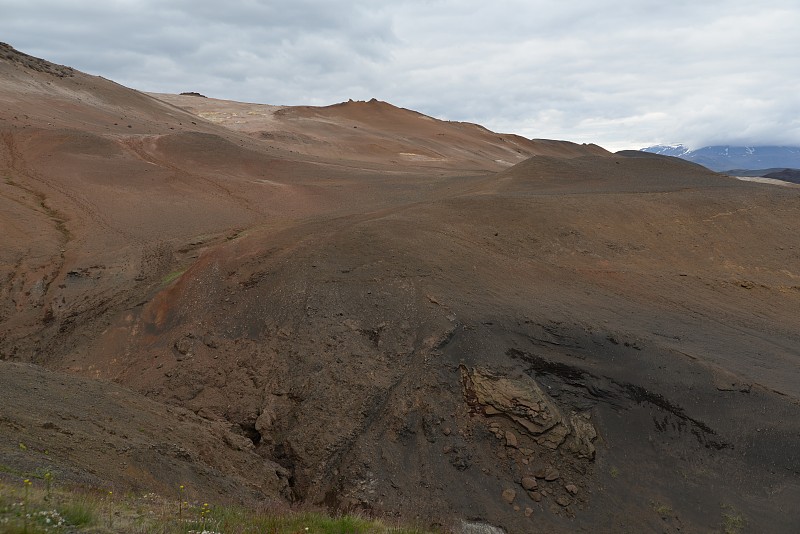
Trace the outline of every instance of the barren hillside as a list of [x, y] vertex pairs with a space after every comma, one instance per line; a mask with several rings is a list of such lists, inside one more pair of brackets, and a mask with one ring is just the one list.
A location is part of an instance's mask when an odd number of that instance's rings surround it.
[[[608, 154], [598, 147], [496, 134], [473, 124], [443, 122], [378, 101], [350, 102], [322, 108], [263, 106], [187, 96], [147, 95], [3, 48], [0, 54], [0, 357], [2, 362], [0, 463], [29, 469], [46, 458], [67, 476], [83, 476], [141, 490], [163, 491], [185, 479], [206, 488], [209, 495], [250, 503], [275, 500], [360, 510], [459, 532], [463, 521], [485, 523], [510, 532], [714, 532], [718, 531], [789, 532], [800, 522], [800, 315], [800, 190], [735, 180], [681, 160]], [[79, 454], [78, 440], [97, 454]]]

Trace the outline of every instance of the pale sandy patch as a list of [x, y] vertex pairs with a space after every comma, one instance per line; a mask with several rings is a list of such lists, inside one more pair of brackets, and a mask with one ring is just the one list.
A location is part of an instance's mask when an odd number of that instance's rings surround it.
[[789, 187], [800, 188], [800, 184], [796, 184], [794, 183], [776, 179], [763, 177], [734, 176], [738, 180], [754, 182], [780, 186]]

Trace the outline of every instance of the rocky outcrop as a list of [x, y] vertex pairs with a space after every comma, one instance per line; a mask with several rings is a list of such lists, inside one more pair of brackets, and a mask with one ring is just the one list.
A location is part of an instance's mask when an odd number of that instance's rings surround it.
[[537, 443], [552, 450], [563, 448], [579, 458], [593, 459], [595, 454], [594, 441], [597, 437], [597, 433], [587, 414], [573, 412], [566, 414], [542, 389], [534, 379], [526, 375], [515, 377], [500, 376], [484, 370], [474, 369], [470, 370], [461, 365], [462, 382], [466, 399], [473, 409], [487, 416], [505, 417], [515, 423], [518, 429], [526, 434]]
[[74, 69], [66, 66], [60, 65], [28, 55], [17, 50], [5, 43], [0, 42], [0, 60], [7, 60], [24, 66], [32, 70], [49, 74], [61, 78], [74, 76]]

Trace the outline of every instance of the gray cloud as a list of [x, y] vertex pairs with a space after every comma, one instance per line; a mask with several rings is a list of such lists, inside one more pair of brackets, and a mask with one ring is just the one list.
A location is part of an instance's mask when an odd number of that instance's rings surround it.
[[334, 1], [312, 0], [235, 2], [131, 0], [88, 1], [0, 0], [0, 38], [28, 53], [107, 77], [140, 90], [175, 92], [194, 90], [216, 97], [276, 104], [328, 104], [344, 100], [376, 97], [441, 118], [478, 122], [491, 128], [536, 137], [592, 142], [614, 149], [664, 142], [682, 142], [695, 146], [726, 143], [800, 145], [800, 63], [795, 34], [800, 21], [800, 8], [794, 0], [766, 0], [757, 4], [742, 0], [686, 1], [615, 0], [611, 1], [498, 0], [491, 2], [468, 0]]

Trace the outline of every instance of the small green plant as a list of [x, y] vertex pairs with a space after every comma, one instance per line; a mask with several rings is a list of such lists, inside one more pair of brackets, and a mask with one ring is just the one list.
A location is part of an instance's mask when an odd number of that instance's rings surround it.
[[739, 534], [745, 526], [745, 518], [735, 510], [732, 506], [724, 505], [723, 508], [723, 530], [725, 534]]
[[619, 475], [619, 471], [616, 467], [612, 467], [610, 471], [610, 476], [613, 478], [617, 478]]
[[651, 501], [651, 505], [656, 513], [663, 517], [667, 517], [674, 512], [670, 506], [663, 503]]
[[46, 493], [45, 500], [48, 501], [52, 500], [52, 483], [53, 477], [52, 472], [46, 471], [43, 477], [45, 484]]
[[115, 506], [114, 502], [114, 495], [113, 490], [108, 490], [104, 500], [104, 509], [106, 513], [106, 519], [108, 528], [113, 530], [114, 526], [114, 510]]
[[58, 511], [65, 522], [74, 527], [79, 527], [91, 525], [94, 521], [94, 507], [86, 500], [68, 502], [60, 507]]
[[178, 519], [182, 521], [183, 508], [185, 504], [189, 504], [184, 502], [184, 496], [185, 486], [180, 484], [179, 488], [178, 509]]
[[23, 521], [24, 527], [24, 531], [27, 532], [28, 528], [28, 520], [29, 516], [28, 509], [29, 502], [30, 488], [32, 484], [29, 479], [24, 479], [23, 483], [24, 489], [24, 496], [22, 504]]
[[209, 513], [210, 515], [209, 503], [204, 503], [200, 511], [200, 515], [202, 530], [204, 533], [206, 530], [206, 526]]

